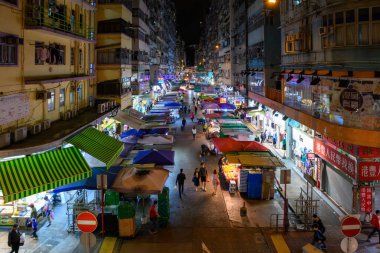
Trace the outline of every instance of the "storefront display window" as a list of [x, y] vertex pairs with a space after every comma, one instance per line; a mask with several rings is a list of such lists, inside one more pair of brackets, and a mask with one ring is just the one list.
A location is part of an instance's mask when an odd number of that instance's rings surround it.
[[257, 73], [253, 76], [249, 75], [248, 79], [249, 87], [249, 91], [251, 91], [257, 94], [259, 94], [263, 96], [265, 95], [264, 76], [264, 72], [254, 72]]
[[294, 161], [299, 169], [304, 173], [316, 178], [316, 173], [317, 173], [315, 165], [315, 161], [314, 157], [310, 154], [314, 154], [314, 144], [313, 131], [303, 126], [299, 128], [292, 128], [292, 136], [291, 149], [292, 151], [291, 156]]
[[284, 87], [285, 98], [284, 102], [286, 105], [314, 116], [314, 117], [323, 119], [336, 124], [372, 130], [376, 130], [380, 129], [380, 82], [371, 80], [353, 80], [325, 79], [321, 79], [318, 85], [310, 85], [312, 77], [304, 77], [304, 80], [298, 83], [298, 75], [293, 75], [291, 79], [285, 82], [285, 89]]

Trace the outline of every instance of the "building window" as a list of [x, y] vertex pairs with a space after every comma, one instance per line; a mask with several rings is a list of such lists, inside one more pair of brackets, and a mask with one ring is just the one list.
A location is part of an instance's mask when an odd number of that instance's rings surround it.
[[77, 91], [79, 104], [82, 102], [83, 98], [83, 91], [82, 84], [79, 84], [77, 88]]
[[372, 44], [380, 44], [380, 7], [373, 7], [372, 10]]
[[358, 21], [359, 19], [358, 28], [358, 44], [361, 45], [368, 45], [369, 43], [369, 9], [367, 8], [362, 8], [358, 10]]
[[17, 6], [18, 4], [18, 0], [0, 0], [0, 2], [4, 2], [9, 4]]
[[11, 37], [0, 37], [0, 65], [17, 65], [17, 47], [16, 40], [19, 38]]
[[74, 65], [75, 59], [75, 54], [74, 56], [75, 52], [75, 49], [72, 47], [71, 46], [70, 53], [70, 64], [73, 65]]
[[345, 42], [345, 32], [344, 21], [344, 17], [343, 12], [339, 12], [335, 13], [335, 45], [338, 46], [344, 46]]
[[355, 45], [355, 10], [349, 10], [345, 12], [346, 16], [346, 45]]
[[38, 65], [42, 65], [45, 63], [52, 65], [65, 65], [65, 46], [54, 43], [52, 44], [46, 45], [42, 42], [36, 42], [35, 45], [35, 64]]
[[81, 66], [83, 66], [83, 50], [81, 49], [79, 49], [79, 66], [83, 67]]
[[59, 99], [59, 103], [60, 107], [63, 107], [65, 104], [65, 88], [61, 88], [60, 91]]
[[56, 110], [55, 109], [55, 92], [54, 90], [50, 90], [49, 92], [50, 94], [50, 99], [49, 97], [47, 101], [48, 103], [48, 112]]
[[70, 92], [70, 103], [71, 105], [74, 104], [75, 96], [74, 92], [72, 89]]

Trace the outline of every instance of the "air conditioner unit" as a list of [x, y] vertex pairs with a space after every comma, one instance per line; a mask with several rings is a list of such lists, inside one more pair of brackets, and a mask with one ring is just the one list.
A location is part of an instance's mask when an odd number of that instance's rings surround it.
[[27, 139], [27, 127], [20, 127], [22, 128], [17, 128], [12, 134], [13, 138], [13, 142], [17, 143], [18, 142], [25, 139], [26, 137]]
[[319, 34], [322, 35], [328, 34], [327, 33], [327, 29], [328, 31], [327, 27], [320, 27], [319, 30]]
[[40, 122], [39, 124], [31, 125], [29, 129], [30, 134], [33, 135], [40, 133], [42, 130], [42, 126]]
[[49, 120], [44, 120], [42, 123], [42, 128], [44, 131], [50, 128], [51, 126], [51, 121]]
[[98, 113], [104, 113], [106, 111], [105, 108], [105, 104], [104, 103], [102, 104], [98, 104]]
[[71, 112], [69, 111], [65, 112], [61, 112], [61, 119], [67, 121], [65, 120], [69, 120], [71, 117]]
[[11, 141], [11, 134], [9, 133], [4, 133], [0, 134], [0, 148], [2, 148], [10, 145]]

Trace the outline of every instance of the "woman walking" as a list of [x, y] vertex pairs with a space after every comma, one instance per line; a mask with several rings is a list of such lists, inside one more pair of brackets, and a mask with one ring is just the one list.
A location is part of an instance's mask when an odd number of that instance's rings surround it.
[[199, 191], [198, 190], [200, 183], [200, 174], [198, 168], [195, 168], [195, 171], [193, 177], [193, 182], [195, 187], [195, 191]]
[[197, 130], [195, 126], [194, 127], [193, 125], [192, 132], [193, 139], [194, 141], [196, 136]]
[[217, 189], [220, 183], [218, 173], [217, 175], [217, 171], [215, 168], [212, 175], [212, 182], [213, 188], [214, 190], [212, 194], [213, 196], [216, 195]]

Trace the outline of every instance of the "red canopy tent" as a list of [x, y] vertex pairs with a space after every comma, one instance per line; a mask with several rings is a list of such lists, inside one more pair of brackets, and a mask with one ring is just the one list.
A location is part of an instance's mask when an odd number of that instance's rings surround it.
[[222, 115], [217, 113], [212, 113], [211, 114], [207, 114], [206, 113], [205, 118], [222, 118]]
[[239, 141], [233, 138], [213, 138], [212, 140], [215, 146], [218, 151], [223, 153], [230, 152], [253, 151], [269, 151], [266, 147], [255, 141]]
[[270, 150], [258, 142], [254, 141], [240, 141], [240, 142], [243, 146], [244, 151], [267, 151]]

